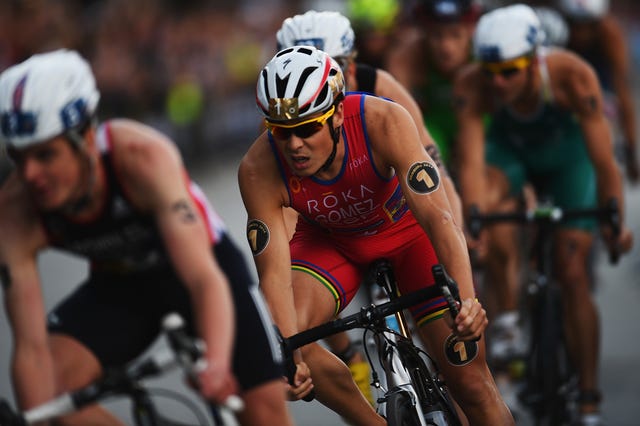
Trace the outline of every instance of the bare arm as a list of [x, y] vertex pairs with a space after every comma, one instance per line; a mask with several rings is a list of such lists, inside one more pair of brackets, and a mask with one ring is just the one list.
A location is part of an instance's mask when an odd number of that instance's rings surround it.
[[601, 41], [605, 47], [604, 52], [608, 57], [608, 62], [611, 67], [611, 76], [620, 115], [620, 122], [624, 138], [625, 148], [625, 159], [627, 167], [627, 173], [632, 182], [637, 182], [639, 178], [636, 151], [636, 134], [635, 111], [633, 96], [633, 91], [631, 86], [629, 53], [625, 37], [619, 24], [613, 17], [608, 17], [603, 21], [601, 26], [603, 34]]
[[209, 367], [200, 374], [201, 391], [205, 396], [219, 402], [235, 391], [235, 382], [231, 375], [232, 354], [234, 331], [234, 309], [228, 281], [215, 259], [204, 220], [199, 213], [188, 191], [183, 165], [176, 148], [162, 135], [147, 127], [130, 122], [119, 122], [111, 125], [116, 146], [114, 150], [116, 167], [134, 202], [138, 207], [151, 212], [155, 217], [168, 254], [179, 276], [189, 292], [199, 335], [207, 343], [206, 358]]
[[400, 84], [392, 75], [381, 69], [377, 70], [376, 87], [376, 93], [380, 96], [391, 99], [404, 107], [410, 114], [418, 130], [421, 142], [437, 166], [440, 172], [447, 197], [451, 205], [454, 214], [454, 218], [458, 224], [462, 225], [463, 218], [460, 198], [446, 167], [439, 157], [439, 151], [437, 146], [428, 131], [424, 123], [422, 112], [416, 102], [407, 89]]
[[284, 336], [290, 336], [298, 331], [291, 281], [291, 261], [289, 247], [289, 237], [282, 212], [288, 203], [286, 190], [278, 172], [275, 160], [269, 161], [273, 156], [268, 145], [265, 132], [263, 133], [242, 160], [239, 169], [239, 185], [244, 205], [248, 215], [248, 231], [249, 243], [253, 253], [258, 272], [261, 289], [270, 308], [275, 322]]
[[[420, 144], [417, 130], [412, 124], [410, 115], [402, 108], [392, 103], [369, 97], [366, 105], [367, 113], [367, 123], [377, 165], [382, 162], [381, 170], [393, 168], [397, 176], [412, 212], [429, 237], [436, 251], [439, 260], [459, 283], [462, 298], [469, 301], [475, 297], [471, 276], [471, 269], [464, 236], [461, 228], [455, 223], [451, 209], [445, 193], [439, 182], [440, 177], [432, 160]], [[479, 334], [483, 330], [475, 330]]]
[[471, 65], [464, 68], [455, 82], [453, 92], [455, 113], [458, 127], [458, 133], [455, 140], [456, 157], [458, 161], [457, 167], [459, 179], [459, 187], [463, 202], [464, 212], [468, 214], [470, 206], [475, 205], [482, 210], [487, 209], [485, 204], [487, 190], [485, 157], [484, 124], [482, 118], [483, 113], [476, 81], [481, 77], [476, 65]]
[[[622, 179], [617, 167], [611, 146], [611, 135], [606, 117], [603, 112], [602, 96], [597, 77], [591, 67], [576, 58], [570, 66], [570, 71], [563, 73], [566, 84], [567, 102], [578, 118], [585, 140], [586, 146], [596, 174], [598, 197], [601, 205], [605, 205], [609, 199], [614, 198], [618, 201], [622, 221], [624, 225], [624, 197]], [[620, 237], [628, 241], [621, 242], [623, 250], [630, 249], [630, 234], [627, 229]]]
[[18, 405], [23, 409], [30, 408], [53, 397], [55, 393], [53, 362], [47, 342], [46, 313], [37, 266], [37, 251], [45, 245], [46, 239], [22, 192], [21, 187], [14, 176], [10, 177], [0, 191], [0, 233], [0, 265], [5, 268], [4, 301], [13, 336], [13, 348], [11, 368], [11, 375]]

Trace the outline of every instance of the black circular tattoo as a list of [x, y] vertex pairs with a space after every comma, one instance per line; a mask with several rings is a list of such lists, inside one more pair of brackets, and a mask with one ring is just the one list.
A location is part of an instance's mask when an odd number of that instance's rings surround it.
[[418, 163], [414, 163], [410, 168], [407, 174], [407, 185], [415, 192], [421, 194], [426, 194], [432, 192], [438, 188], [440, 182], [439, 173], [433, 164], [426, 162], [422, 162]]
[[270, 236], [269, 230], [267, 226], [264, 222], [257, 220], [253, 219], [248, 222], [246, 235], [252, 252], [254, 256], [258, 255], [264, 251], [267, 246], [269, 242]]

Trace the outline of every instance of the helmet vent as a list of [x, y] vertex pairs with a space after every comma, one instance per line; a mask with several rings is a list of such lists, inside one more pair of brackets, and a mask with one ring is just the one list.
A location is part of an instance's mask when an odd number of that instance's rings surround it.
[[261, 79], [266, 98], [269, 99], [270, 97], [268, 85], [268, 75], [267, 70], [266, 68], [262, 70], [262, 77]]
[[298, 83], [293, 94], [293, 97], [299, 97], [299, 96], [307, 81], [309, 76], [315, 71], [316, 71], [316, 68], [311, 67], [307, 67], [302, 71], [299, 80], [298, 78]]
[[314, 103], [317, 105], [322, 105], [329, 94], [329, 87], [328, 83], [325, 83], [322, 90], [320, 92]]
[[285, 50], [282, 50], [276, 54], [276, 57], [279, 57], [286, 54], [291, 53], [289, 52], [293, 51], [293, 47], [291, 47]]
[[276, 85], [276, 91], [277, 97], [281, 98], [285, 98], [286, 91], [290, 77], [290, 73], [283, 78], [280, 78], [280, 76], [276, 75], [275, 81]]

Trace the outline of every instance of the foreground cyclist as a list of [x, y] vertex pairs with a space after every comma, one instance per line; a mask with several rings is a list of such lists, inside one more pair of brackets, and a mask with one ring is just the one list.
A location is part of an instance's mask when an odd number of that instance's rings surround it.
[[[551, 198], [555, 204], [565, 209], [587, 208], [607, 204], [610, 199], [616, 199], [623, 215], [624, 211], [622, 180], [614, 159], [609, 128], [602, 107], [602, 96], [595, 73], [582, 59], [564, 50], [543, 48], [539, 20], [531, 8], [524, 5], [514, 5], [492, 11], [481, 18], [474, 36], [474, 50], [479, 62], [464, 69], [455, 85], [455, 92], [459, 126], [458, 141], [460, 184], [465, 210], [474, 204], [484, 212], [496, 211], [497, 206], [518, 195], [526, 182], [532, 185], [539, 199]], [[562, 288], [564, 320], [568, 346], [579, 376], [580, 400], [586, 423], [597, 415], [599, 399], [597, 375], [599, 336], [597, 309], [590, 291], [589, 256], [594, 241], [595, 219], [565, 221], [554, 237], [554, 274]], [[485, 280], [499, 297], [501, 316], [492, 324], [511, 329], [517, 321], [518, 251], [516, 238], [489, 238], [489, 262], [491, 277]], [[623, 227], [621, 235], [615, 240], [608, 229], [603, 230], [608, 245], [626, 251], [631, 247], [631, 232]], [[485, 134], [481, 117], [487, 113], [492, 115], [491, 125]], [[517, 342], [505, 342], [505, 356], [517, 351]]]
[[[73, 51], [60, 50], [35, 56], [6, 70], [0, 77], [1, 140], [17, 167], [0, 187], [0, 253], [6, 306], [14, 337], [12, 375], [17, 402], [22, 409], [33, 407], [62, 392], [82, 387], [100, 376], [106, 367], [123, 365], [141, 354], [158, 336], [163, 315], [174, 310], [189, 320], [191, 330], [206, 342], [206, 366], [197, 375], [201, 395], [215, 403], [223, 402], [229, 395], [239, 393], [247, 408], [239, 415], [242, 425], [292, 424], [287, 410], [278, 355], [271, 351], [273, 336], [269, 319], [260, 316], [264, 309], [240, 253], [227, 236], [225, 228], [198, 187], [188, 179], [178, 151], [168, 139], [145, 125], [127, 120], [112, 120], [97, 127], [95, 117], [99, 96], [92, 73], [86, 61]], [[49, 314], [47, 333], [44, 304], [36, 262], [39, 251], [52, 246], [89, 258], [91, 265], [89, 278]], [[108, 412], [96, 407], [61, 420], [61, 424], [120, 424]]]
[[[354, 47], [355, 37], [350, 21], [340, 13], [332, 11], [310, 11], [285, 19], [277, 34], [278, 47], [281, 49], [298, 45], [312, 45], [330, 55], [340, 66], [345, 79], [346, 90], [364, 92], [391, 99], [407, 109], [417, 126], [423, 145], [440, 170], [447, 196], [459, 223], [462, 219], [460, 199], [445, 166], [440, 162], [438, 150], [429, 133], [422, 123], [422, 114], [417, 104], [406, 89], [386, 71], [356, 61], [357, 53]], [[369, 366], [360, 351], [357, 351], [350, 341], [347, 333], [341, 333], [326, 339], [331, 348], [349, 367], [356, 382], [373, 405], [369, 374]]]
[[[483, 341], [476, 342], [486, 327], [486, 313], [474, 298], [469, 261], [462, 231], [455, 222], [435, 165], [420, 143], [418, 131], [408, 112], [396, 103], [363, 94], [345, 95], [343, 75], [339, 65], [324, 52], [309, 46], [298, 46], [280, 51], [262, 70], [257, 83], [257, 102], [269, 130], [260, 135], [242, 160], [239, 171], [240, 190], [249, 215], [247, 234], [258, 269], [260, 283], [276, 322], [285, 337], [331, 319], [349, 304], [357, 290], [366, 267], [374, 260], [385, 257], [392, 262], [401, 292], [405, 293], [434, 283], [431, 266], [440, 261], [460, 284], [462, 300], [461, 313], [456, 319], [455, 332], [465, 342], [466, 356], [445, 355], [445, 341], [452, 331], [444, 319], [445, 301], [441, 298], [430, 300], [412, 309], [423, 340], [438, 364], [452, 393], [473, 425], [512, 425], [513, 420], [498, 392], [485, 362]], [[357, 389], [345, 365], [318, 344], [311, 344], [296, 354], [297, 371], [290, 395], [298, 400], [314, 387], [318, 399], [352, 424], [371, 426], [384, 423]], [[301, 216], [290, 244], [283, 217], [283, 208], [293, 207]]]

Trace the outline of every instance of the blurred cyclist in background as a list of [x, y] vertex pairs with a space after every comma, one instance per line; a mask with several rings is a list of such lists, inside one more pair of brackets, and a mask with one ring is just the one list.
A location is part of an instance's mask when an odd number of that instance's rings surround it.
[[[596, 75], [588, 64], [576, 55], [565, 50], [540, 47], [543, 40], [539, 19], [530, 7], [520, 4], [497, 9], [484, 15], [479, 21], [474, 37], [474, 53], [478, 60], [461, 71], [454, 88], [459, 129], [458, 140], [460, 187], [466, 212], [474, 204], [482, 212], [492, 212], [504, 201], [518, 195], [524, 183], [530, 183], [540, 198], [551, 198], [555, 205], [565, 208], [590, 208], [615, 198], [624, 214], [624, 198], [622, 181], [610, 145], [611, 135], [603, 109], [601, 92]], [[588, 263], [597, 224], [595, 219], [568, 220], [553, 234], [554, 254], [553, 273], [561, 287], [567, 344], [579, 377], [579, 399], [584, 424], [599, 424], [598, 407], [600, 397], [597, 373], [599, 348], [599, 323], [596, 305], [592, 296]], [[493, 285], [493, 292], [500, 296], [500, 317], [493, 321], [494, 334], [501, 335], [502, 344], [491, 350], [493, 357], [507, 358], [517, 354], [517, 322], [518, 254], [517, 239], [494, 238], [493, 233], [489, 239], [490, 276], [484, 281]], [[618, 239], [613, 238], [609, 229], [602, 229], [607, 245], [628, 251], [633, 243], [630, 231], [624, 225]], [[491, 126], [486, 132], [481, 118], [488, 112], [492, 115]]]
[[[387, 69], [404, 87], [408, 88], [418, 102], [423, 113], [426, 127], [438, 146], [445, 164], [451, 169], [453, 152], [452, 147], [456, 132], [456, 124], [452, 101], [452, 84], [456, 73], [471, 60], [471, 41], [476, 21], [480, 13], [480, 5], [471, 0], [417, 0], [413, 15], [413, 24], [411, 33], [399, 37], [396, 46], [390, 51]], [[455, 179], [456, 170], [452, 170]]]
[[[0, 74], [0, 140], [16, 166], [0, 188], [0, 267], [6, 308], [14, 339], [11, 374], [18, 406], [28, 409], [61, 393], [87, 385], [110, 367], [122, 366], [140, 355], [159, 336], [162, 318], [173, 310], [184, 317], [191, 333], [200, 336], [206, 344], [204, 368], [197, 372], [197, 384], [201, 395], [212, 402], [223, 403], [229, 395], [238, 393], [246, 404], [238, 419], [245, 425], [290, 424], [281, 377], [280, 355], [266, 307], [239, 251], [227, 235], [226, 229], [198, 186], [189, 180], [177, 148], [169, 139], [144, 124], [125, 119], [111, 120], [98, 126], [95, 114], [100, 96], [89, 64], [73, 50], [61, 50], [35, 55]], [[37, 264], [37, 254], [50, 246], [84, 257], [90, 262], [89, 278], [50, 312], [47, 319]], [[120, 424], [116, 418], [97, 406], [62, 419], [61, 424], [95, 425]]]
[[[391, 99], [406, 108], [410, 113], [418, 129], [423, 144], [440, 169], [450, 203], [458, 213], [457, 218], [461, 221], [460, 200], [445, 167], [439, 160], [438, 150], [422, 122], [422, 114], [417, 104], [406, 89], [386, 71], [356, 61], [357, 53], [354, 48], [355, 36], [348, 18], [335, 11], [311, 11], [285, 19], [277, 34], [278, 49], [300, 45], [310, 45], [326, 52], [341, 66], [346, 84], [346, 90], [364, 92]], [[348, 365], [356, 382], [369, 401], [373, 404], [371, 392], [369, 367], [361, 352], [356, 349], [346, 332], [331, 336], [327, 341], [332, 351]], [[297, 212], [292, 218], [291, 231], [297, 218]]]
[[629, 53], [625, 35], [620, 23], [609, 11], [609, 0], [556, 0], [558, 9], [569, 23], [569, 39], [567, 47], [580, 55], [593, 66], [597, 74], [605, 96], [605, 111], [611, 120], [614, 129], [620, 129], [613, 134], [623, 140], [614, 142], [622, 152], [621, 159], [626, 164], [626, 175], [630, 183], [637, 183], [640, 177], [639, 172], [637, 149], [637, 130], [635, 120], [635, 113]]
[[535, 6], [533, 9], [538, 17], [541, 25], [541, 28], [545, 35], [544, 39], [542, 43], [546, 46], [566, 47], [569, 37], [569, 29], [567, 21], [564, 18], [556, 9], [546, 6]]

